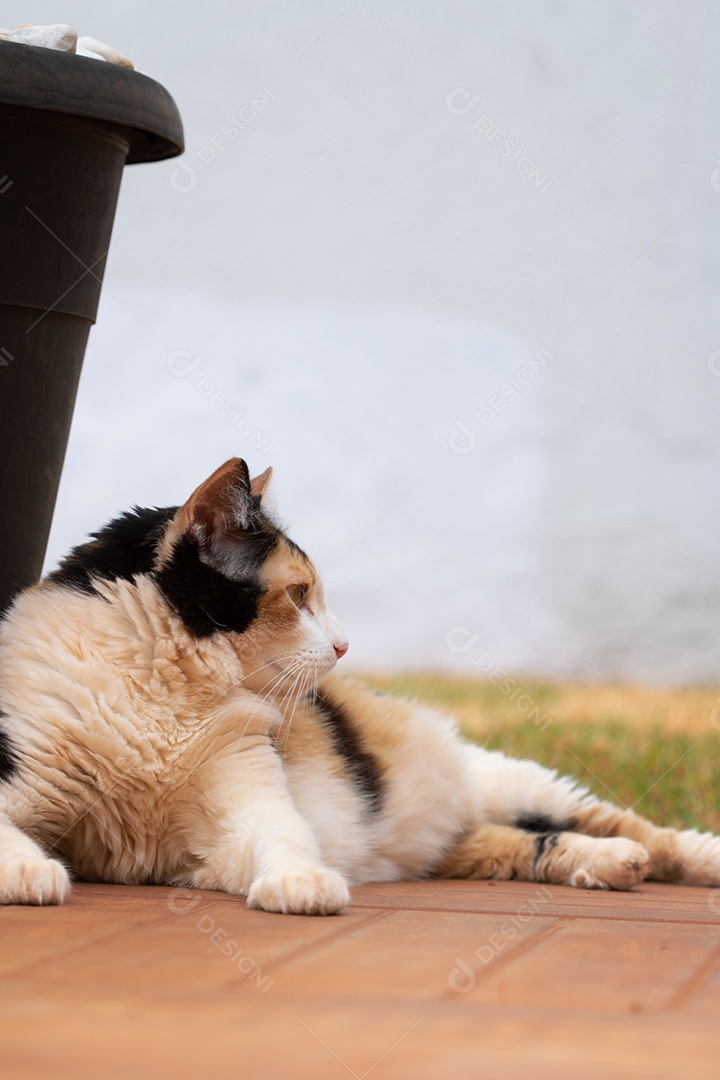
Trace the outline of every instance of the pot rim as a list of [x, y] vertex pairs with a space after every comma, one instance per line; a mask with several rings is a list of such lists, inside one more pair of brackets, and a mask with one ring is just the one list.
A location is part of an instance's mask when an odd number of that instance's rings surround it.
[[162, 85], [146, 75], [100, 60], [36, 46], [3, 41], [0, 45], [0, 103], [8, 105], [87, 118], [129, 128], [130, 147], [127, 164], [167, 159], [181, 154], [184, 149], [184, 136], [181, 117], [173, 98]]

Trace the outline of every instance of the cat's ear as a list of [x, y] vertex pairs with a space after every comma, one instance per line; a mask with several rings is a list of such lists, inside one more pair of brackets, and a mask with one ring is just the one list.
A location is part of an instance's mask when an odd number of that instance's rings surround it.
[[198, 539], [210, 541], [234, 530], [251, 528], [256, 511], [256, 504], [251, 491], [251, 483], [246, 463], [241, 458], [232, 458], [221, 466], [195, 490], [180, 511], [179, 522], [184, 531], [191, 531]]
[[264, 472], [253, 478], [250, 484], [251, 493], [256, 500], [258, 504], [265, 494], [270, 482], [273, 472], [272, 467], [268, 467]]

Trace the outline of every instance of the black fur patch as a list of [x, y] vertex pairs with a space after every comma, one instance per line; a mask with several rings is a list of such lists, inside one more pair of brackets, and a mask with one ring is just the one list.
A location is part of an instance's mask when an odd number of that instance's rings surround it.
[[158, 585], [187, 628], [198, 637], [205, 637], [219, 631], [245, 632], [257, 616], [258, 601], [264, 592], [255, 575], [269, 552], [278, 542], [279, 536], [249, 534], [247, 549], [243, 546], [247, 577], [235, 581], [201, 560], [198, 544], [186, 535], [176, 544], [169, 562], [157, 573], [156, 580]]
[[0, 782], [8, 781], [16, 774], [18, 761], [17, 755], [8, 734], [4, 729], [3, 723], [7, 716], [0, 711]]
[[300, 557], [306, 562], [310, 562], [308, 555], [289, 537], [285, 535], [285, 539], [291, 551]]
[[531, 832], [541, 833], [563, 831], [572, 831], [575, 823], [573, 820], [558, 822], [544, 815], [524, 814], [518, 817], [515, 822], [515, 827]]
[[536, 853], [533, 861], [532, 870], [532, 878], [537, 881], [536, 874], [538, 864], [546, 849], [551, 850], [557, 846], [559, 839], [559, 834], [556, 832], [548, 832], [537, 835], [535, 839]]
[[345, 765], [361, 794], [365, 796], [372, 811], [378, 811], [382, 805], [384, 785], [379, 765], [375, 757], [363, 749], [360, 739], [346, 712], [320, 692], [315, 692], [315, 703], [320, 709], [331, 731], [335, 750], [345, 761]]
[[157, 546], [165, 527], [176, 514], [178, 507], [148, 509], [136, 508], [123, 514], [92, 535], [93, 539], [73, 549], [71, 553], [63, 559], [57, 569], [48, 575], [48, 580], [62, 586], [73, 588], [89, 593], [95, 592], [93, 579], [115, 580], [120, 579], [131, 581], [137, 575], [150, 572], [154, 562]]

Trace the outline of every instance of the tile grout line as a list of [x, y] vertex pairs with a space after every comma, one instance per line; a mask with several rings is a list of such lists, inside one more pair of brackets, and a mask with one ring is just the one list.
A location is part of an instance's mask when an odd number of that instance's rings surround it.
[[[398, 909], [390, 908], [380, 909], [376, 906], [374, 915], [340, 928], [335, 932], [321, 939], [292, 948], [266, 965], [268, 973], [275, 979], [275, 975], [286, 969], [291, 964], [315, 952], [321, 952], [327, 945], [331, 945], [349, 936], [357, 930], [362, 929], [382, 920], [394, 913]], [[220, 992], [235, 985], [235, 981], [228, 981], [218, 984], [217, 988]], [[285, 918], [294, 916], [280, 916]]]
[[36, 960], [22, 963], [18, 966], [3, 972], [3, 978], [13, 978], [22, 977], [27, 973], [32, 974], [32, 970], [41, 962], [46, 965], [48, 959], [65, 959], [74, 954], [80, 956], [82, 952], [99, 944], [109, 941], [114, 938], [165, 922], [165, 915], [159, 915], [139, 923], [116, 925], [110, 930], [90, 939], [86, 939], [81, 942], [76, 941], [68, 945], [63, 945], [45, 954], [42, 961]]
[[[519, 943], [512, 951], [496, 959], [477, 971], [473, 970], [476, 980], [476, 984], [488, 982], [495, 975], [505, 970], [517, 960], [523, 957], [533, 950], [539, 944], [574, 922], [574, 918], [556, 919], [555, 923], [536, 934], [531, 938]], [[453, 1001], [458, 998], [457, 992], [450, 987], [435, 1002]]]
[[682, 987], [678, 990], [665, 1006], [666, 1010], [675, 1012], [680, 1011], [684, 1008], [707, 982], [709, 978], [720, 966], [720, 944], [712, 950], [706, 961], [701, 964]]
[[[587, 920], [598, 919], [604, 921], [626, 921], [646, 924], [667, 923], [686, 925], [717, 925], [717, 918], [709, 914], [681, 918], [674, 914], [665, 915], [645, 915], [632, 912], [625, 914], [608, 914], [599, 911], [589, 912], [552, 912], [543, 912], [545, 917], [570, 920], [580, 919]], [[423, 906], [408, 908], [400, 907], [394, 910], [487, 916], [493, 915], [512, 916], [517, 914], [517, 906], [506, 909], [493, 908], [481, 910], [474, 908], [450, 908], [439, 906]], [[367, 908], [377, 908], [380, 904], [367, 904]], [[356, 903], [357, 909], [366, 906], [361, 903]]]

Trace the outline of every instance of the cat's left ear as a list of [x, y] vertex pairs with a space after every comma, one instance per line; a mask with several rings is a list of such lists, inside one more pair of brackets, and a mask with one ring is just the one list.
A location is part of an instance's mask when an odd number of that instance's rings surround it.
[[226, 533], [240, 529], [250, 529], [257, 510], [257, 504], [253, 496], [248, 468], [244, 460], [233, 457], [221, 466], [196, 489], [181, 509], [178, 520], [183, 531], [190, 531], [201, 541], [211, 541], [220, 539]]
[[250, 486], [251, 494], [256, 499], [258, 507], [269, 485], [273, 472], [272, 467], [268, 467], [265, 471], [251, 480]]

